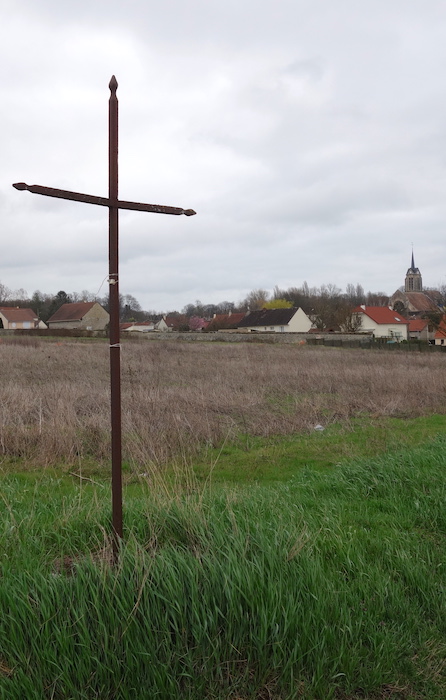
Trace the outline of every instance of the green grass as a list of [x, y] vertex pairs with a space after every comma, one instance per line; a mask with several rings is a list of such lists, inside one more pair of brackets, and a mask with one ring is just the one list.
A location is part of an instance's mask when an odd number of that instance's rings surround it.
[[381, 454], [387, 454], [419, 445], [440, 433], [446, 433], [446, 415], [431, 415], [411, 419], [393, 418], [376, 418], [364, 417], [352, 419], [349, 424], [330, 424], [323, 432], [314, 431], [308, 434], [299, 433], [289, 437], [280, 436], [267, 438], [255, 437], [250, 435], [240, 436], [237, 442], [225, 443], [213, 449], [208, 448], [200, 459], [194, 463], [194, 471], [198, 479], [203, 480], [211, 478], [214, 483], [264, 483], [281, 481], [290, 479], [304, 467], [323, 468], [333, 467], [345, 460], [375, 457]]
[[[297, 433], [291, 436], [274, 436], [265, 438], [241, 434], [235, 442], [226, 441], [214, 448], [205, 447], [191, 465], [178, 461], [161, 470], [160, 478], [175, 488], [179, 485], [187, 488], [191, 480], [198, 483], [231, 484], [274, 483], [289, 480], [303, 468], [310, 467], [317, 469], [331, 468], [345, 461], [391, 454], [420, 445], [439, 434], [446, 433], [446, 415], [433, 415], [414, 418], [364, 417], [351, 419], [348, 424], [329, 424], [323, 432]], [[59, 478], [68, 472], [101, 481], [109, 476], [109, 466], [84, 458], [78, 467], [45, 468], [45, 473]], [[40, 479], [41, 469], [35, 462], [30, 463], [22, 458], [4, 457], [0, 462], [0, 473], [33, 474]], [[147, 472], [156, 477], [157, 469], [153, 470], [150, 466], [134, 465], [124, 461], [123, 466], [124, 483], [141, 483], [138, 474]]]
[[[0, 503], [0, 697], [10, 700], [127, 699], [261, 700], [383, 698], [443, 700], [446, 696], [446, 439], [439, 437], [414, 448], [376, 457], [333, 461], [331, 469], [309, 462], [282, 483], [250, 484], [157, 496], [144, 483], [126, 488], [125, 508], [126, 542], [119, 565], [114, 569], [108, 564], [109, 489], [52, 472], [4, 475]], [[329, 440], [328, 430], [307, 440]], [[419, 422], [411, 435], [424, 432]]]

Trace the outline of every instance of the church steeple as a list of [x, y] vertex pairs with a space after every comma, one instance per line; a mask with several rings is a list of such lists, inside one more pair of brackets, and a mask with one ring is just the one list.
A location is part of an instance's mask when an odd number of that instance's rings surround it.
[[419, 269], [415, 267], [413, 248], [412, 250], [411, 267], [407, 271], [405, 281], [405, 292], [422, 292], [422, 279], [421, 274]]

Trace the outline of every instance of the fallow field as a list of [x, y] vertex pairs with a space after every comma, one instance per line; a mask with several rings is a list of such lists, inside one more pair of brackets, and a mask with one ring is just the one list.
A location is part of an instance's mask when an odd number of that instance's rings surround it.
[[[174, 462], [188, 463], [205, 449], [252, 439], [309, 434], [317, 424], [325, 428], [336, 424], [347, 431], [360, 420], [366, 426], [375, 425], [378, 433], [385, 419], [408, 419], [446, 412], [446, 374], [444, 370], [446, 356], [442, 353], [409, 353], [250, 343], [194, 343], [141, 341], [125, 343], [122, 350], [122, 409], [125, 462], [132, 468], [162, 469]], [[0, 344], [2, 379], [0, 390], [0, 453], [5, 458], [19, 458], [41, 466], [67, 466], [91, 462], [98, 464], [109, 457], [109, 401], [108, 346], [102, 342], [48, 342], [29, 340], [30, 345], [5, 341]]]
[[445, 354], [391, 352], [252, 343], [125, 342], [122, 351], [125, 539], [118, 564], [110, 562], [109, 411], [108, 347], [107, 343], [39, 340], [14, 342], [14, 338], [1, 341], [0, 433], [0, 697], [9, 700], [177, 700], [385, 700], [440, 700], [446, 698], [446, 391]]

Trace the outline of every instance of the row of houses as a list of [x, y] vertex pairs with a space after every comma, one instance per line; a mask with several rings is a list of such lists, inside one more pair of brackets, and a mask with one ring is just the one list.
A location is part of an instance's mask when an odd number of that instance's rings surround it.
[[[311, 320], [300, 307], [289, 309], [262, 309], [246, 313], [220, 314], [208, 322], [201, 318], [202, 326], [193, 328], [188, 325], [189, 319], [181, 315], [164, 317], [158, 322], [131, 323], [123, 324], [121, 329], [125, 332], [133, 332], [201, 330], [226, 332], [230, 331], [268, 333], [318, 333]], [[446, 318], [437, 330], [428, 319], [407, 319], [390, 307], [378, 307], [361, 305], [355, 308], [352, 313], [353, 320], [352, 325], [357, 333], [367, 334], [377, 338], [384, 338], [397, 342], [405, 340], [422, 340], [442, 345], [446, 345]]]
[[378, 338], [386, 338], [399, 342], [405, 340], [422, 340], [442, 345], [446, 336], [446, 317], [437, 329], [429, 319], [416, 318], [410, 319], [405, 318], [391, 307], [375, 307], [362, 305], [355, 308], [352, 315], [357, 323], [357, 332], [368, 333]]
[[[318, 332], [308, 315], [300, 307], [289, 309], [262, 309], [246, 313], [221, 314], [208, 321], [204, 319], [189, 319], [181, 315], [164, 316], [157, 322], [148, 321], [121, 324], [122, 333], [165, 332], [187, 330], [201, 331], [206, 330], [233, 331], [257, 333], [305, 333]], [[422, 340], [440, 345], [446, 345], [446, 315], [437, 329], [428, 319], [407, 319], [390, 307], [370, 306], [360, 305], [352, 311], [352, 325], [357, 333], [367, 334], [377, 338], [385, 338], [397, 342], [413, 339]], [[109, 313], [98, 302], [81, 302], [62, 305], [59, 309], [48, 321], [48, 328], [59, 329], [105, 330], [109, 322]], [[13, 307], [0, 307], [0, 327], [11, 330], [22, 329], [34, 329], [47, 327], [36, 315], [32, 309]]]
[[[389, 306], [370, 306], [362, 305], [355, 308], [351, 315], [350, 330], [397, 342], [414, 339], [446, 346], [446, 315], [437, 328], [429, 318], [445, 311], [439, 290], [423, 290], [422, 277], [419, 268], [415, 266], [414, 255], [412, 250], [411, 264], [406, 273], [404, 286], [395, 292], [389, 300]], [[158, 323], [126, 324], [123, 328], [125, 332], [200, 330], [215, 331], [236, 330], [246, 332], [317, 332], [310, 319], [301, 308], [295, 309], [262, 309], [246, 314], [242, 313], [214, 315], [213, 319], [209, 320], [193, 317], [192, 319], [179, 315], [163, 317]]]
[[138, 332], [160, 331], [164, 332], [175, 331], [197, 331], [240, 330], [244, 332], [298, 332], [307, 333], [313, 325], [311, 321], [301, 308], [293, 309], [265, 309], [244, 313], [214, 314], [213, 318], [209, 320], [197, 317], [189, 318], [183, 315], [164, 316], [157, 322], [148, 321], [122, 324], [121, 329], [125, 332]]
[[46, 324], [40, 320], [33, 310], [29, 308], [11, 307], [0, 307], [0, 328], [11, 330], [27, 330], [51, 328], [94, 330], [105, 330], [109, 322], [109, 314], [99, 303], [95, 302], [64, 303], [50, 318]]

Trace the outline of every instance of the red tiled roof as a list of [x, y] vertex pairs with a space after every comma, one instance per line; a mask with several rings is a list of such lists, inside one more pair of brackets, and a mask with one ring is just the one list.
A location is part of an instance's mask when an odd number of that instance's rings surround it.
[[245, 312], [236, 312], [238, 313], [224, 314], [216, 314], [213, 320], [220, 322], [228, 321], [232, 324], [237, 324], [245, 317]]
[[435, 334], [435, 339], [437, 339], [446, 338], [446, 316], [444, 316]]
[[217, 314], [213, 317], [208, 325], [208, 329], [219, 328], [227, 329], [230, 328], [236, 328], [245, 316], [245, 312], [236, 312], [238, 313], [224, 314]]
[[178, 316], [166, 316], [164, 320], [167, 327], [172, 329], [172, 330], [176, 331], [182, 326], [189, 326], [189, 318], [183, 314], [178, 314]]
[[33, 310], [29, 308], [7, 307], [0, 307], [0, 313], [10, 322], [23, 322], [30, 321], [34, 322], [39, 320], [36, 314]]
[[408, 330], [411, 332], [420, 332], [425, 329], [426, 326], [428, 325], [429, 321], [425, 319], [412, 319], [414, 320], [409, 320], [409, 326]]
[[381, 306], [358, 306], [353, 311], [353, 313], [362, 313], [369, 317], [377, 324], [393, 324], [397, 323], [402, 324], [408, 324], [409, 322], [399, 314], [387, 306], [379, 307]]
[[97, 302], [80, 302], [76, 303], [68, 303], [64, 304], [49, 318], [48, 323], [54, 322], [77, 321], [81, 320], [91, 309]]

